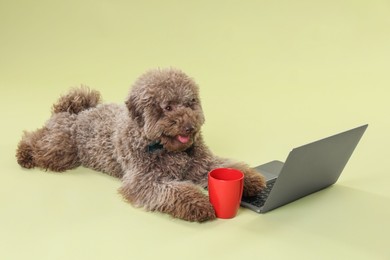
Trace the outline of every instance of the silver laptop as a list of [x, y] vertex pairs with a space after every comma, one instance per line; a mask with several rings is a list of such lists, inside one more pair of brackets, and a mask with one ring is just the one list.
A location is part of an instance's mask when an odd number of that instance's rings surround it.
[[294, 149], [289, 154], [285, 163], [278, 161], [273, 161], [256, 167], [256, 169], [265, 176], [267, 183], [267, 188], [256, 196], [242, 198], [241, 205], [260, 213], [264, 213], [330, 186], [336, 182], [366, 129], [369, 125], [364, 125], [353, 129]]

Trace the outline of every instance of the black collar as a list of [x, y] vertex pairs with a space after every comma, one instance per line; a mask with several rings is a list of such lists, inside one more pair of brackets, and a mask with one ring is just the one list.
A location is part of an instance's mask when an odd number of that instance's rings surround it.
[[[146, 147], [146, 149], [148, 153], [152, 153], [156, 151], [163, 150], [164, 148], [164, 146], [160, 143], [158, 141], [154, 141], [156, 142], [153, 142]], [[194, 149], [194, 145], [190, 146], [192, 147], [187, 148], [184, 152], [185, 152], [189, 155], [192, 155]]]
[[151, 153], [158, 150], [162, 150], [164, 148], [163, 145], [156, 141], [157, 142], [153, 142], [147, 146], [147, 152]]

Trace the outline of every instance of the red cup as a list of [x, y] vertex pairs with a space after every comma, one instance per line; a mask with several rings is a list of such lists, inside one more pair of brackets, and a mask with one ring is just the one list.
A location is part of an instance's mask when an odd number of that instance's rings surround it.
[[208, 186], [209, 198], [210, 202], [213, 206], [217, 217], [220, 218], [227, 219], [235, 217], [239, 208], [243, 191], [244, 174], [240, 171], [236, 169], [228, 168], [218, 168], [209, 172], [208, 177]]

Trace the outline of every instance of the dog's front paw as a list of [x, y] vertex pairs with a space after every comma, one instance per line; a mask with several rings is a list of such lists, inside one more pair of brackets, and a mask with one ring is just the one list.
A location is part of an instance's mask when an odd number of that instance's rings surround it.
[[180, 219], [181, 218], [188, 221], [197, 222], [203, 222], [208, 220], [212, 220], [216, 218], [215, 212], [213, 207], [209, 201], [208, 197], [202, 194], [198, 194], [200, 195], [195, 197], [197, 198], [191, 198], [182, 209], [182, 211], [180, 215]]
[[264, 177], [253, 169], [247, 169], [249, 170], [245, 171], [244, 184], [243, 196], [253, 196], [257, 194], [266, 186], [266, 182]]

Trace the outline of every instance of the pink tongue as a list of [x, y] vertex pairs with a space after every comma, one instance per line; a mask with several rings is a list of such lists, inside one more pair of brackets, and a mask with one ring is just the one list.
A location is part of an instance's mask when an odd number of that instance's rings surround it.
[[177, 138], [180, 142], [184, 144], [188, 142], [190, 139], [190, 138], [191, 137], [187, 136], [178, 135]]

